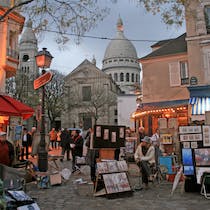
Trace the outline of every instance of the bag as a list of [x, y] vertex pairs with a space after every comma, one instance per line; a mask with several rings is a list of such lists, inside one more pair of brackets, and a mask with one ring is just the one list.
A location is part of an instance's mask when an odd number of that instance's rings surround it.
[[60, 185], [62, 183], [61, 176], [59, 173], [54, 174], [50, 175], [50, 182], [51, 186], [56, 185]]

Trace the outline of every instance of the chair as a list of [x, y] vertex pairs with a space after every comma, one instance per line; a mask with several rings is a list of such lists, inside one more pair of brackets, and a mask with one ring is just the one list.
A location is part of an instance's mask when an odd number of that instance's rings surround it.
[[201, 194], [202, 196], [203, 194], [205, 198], [210, 199], [210, 173], [208, 172], [204, 172], [202, 176], [201, 187], [200, 195]]

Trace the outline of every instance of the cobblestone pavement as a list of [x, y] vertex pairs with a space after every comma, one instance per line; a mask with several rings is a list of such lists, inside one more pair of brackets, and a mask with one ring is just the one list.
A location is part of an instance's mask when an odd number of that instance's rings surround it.
[[[139, 191], [134, 191], [129, 197], [127, 194], [123, 194], [112, 199], [108, 199], [107, 197], [97, 197], [93, 196], [93, 187], [89, 177], [89, 170], [88, 166], [85, 166], [81, 169], [82, 173], [78, 174], [72, 174], [69, 180], [64, 182], [59, 186], [53, 186], [48, 189], [38, 189], [35, 182], [28, 183], [26, 189], [27, 194], [34, 198], [42, 210], [90, 210], [127, 210], [164, 210], [210, 210], [210, 201], [206, 199], [198, 193], [191, 193], [181, 192], [182, 186], [180, 184], [173, 195], [171, 195], [172, 183], [167, 181], [163, 181], [159, 184], [150, 184], [150, 188], [148, 190], [144, 189]], [[129, 165], [129, 179], [133, 190], [138, 183], [138, 168], [134, 165]], [[71, 169], [71, 161], [64, 160], [63, 162], [58, 161], [60, 169], [66, 168]], [[81, 178], [89, 183], [83, 184], [75, 184], [74, 180]]]

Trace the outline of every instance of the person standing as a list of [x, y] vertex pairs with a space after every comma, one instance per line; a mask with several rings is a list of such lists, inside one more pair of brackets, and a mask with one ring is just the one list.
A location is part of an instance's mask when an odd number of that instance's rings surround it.
[[50, 141], [52, 149], [55, 148], [56, 150], [57, 146], [56, 148], [57, 135], [57, 131], [56, 133], [55, 128], [51, 128], [53, 129], [49, 132]]
[[137, 164], [141, 170], [142, 174], [142, 181], [145, 185], [145, 188], [148, 188], [148, 182], [153, 179], [151, 176], [151, 166], [154, 165], [155, 165], [155, 149], [153, 145], [151, 143], [150, 137], [146, 136], [142, 139], [142, 141], [138, 146], [135, 152], [134, 157], [135, 160]]
[[76, 156], [82, 157], [83, 153], [83, 139], [81, 135], [80, 136], [80, 131], [78, 130], [73, 130], [72, 133], [73, 140], [73, 144], [71, 144], [72, 152], [72, 171], [73, 169], [72, 173], [74, 173], [75, 172], [77, 168], [76, 167]]
[[142, 140], [145, 136], [145, 131], [144, 127], [139, 127], [139, 142], [143, 141]]
[[8, 166], [12, 166], [12, 163], [14, 159], [14, 148], [12, 144], [13, 143], [11, 143], [7, 140], [6, 139], [6, 132], [1, 131], [0, 134], [0, 163], [5, 165]]
[[31, 145], [32, 139], [31, 141], [31, 136], [28, 132], [27, 128], [24, 128], [23, 131], [22, 139], [21, 150], [21, 161], [24, 161], [24, 153], [26, 153], [26, 159], [28, 159], [29, 153], [29, 146]]
[[[66, 154], [66, 158], [68, 162], [70, 159], [70, 138], [71, 138], [69, 133], [67, 129], [65, 128], [61, 133], [60, 137], [61, 139], [60, 145], [61, 145], [62, 150], [61, 155], [65, 156], [65, 152]], [[59, 159], [62, 161], [63, 161], [63, 159]]]
[[57, 133], [57, 144], [58, 150], [61, 146], [61, 135], [62, 133], [60, 129], [59, 129]]

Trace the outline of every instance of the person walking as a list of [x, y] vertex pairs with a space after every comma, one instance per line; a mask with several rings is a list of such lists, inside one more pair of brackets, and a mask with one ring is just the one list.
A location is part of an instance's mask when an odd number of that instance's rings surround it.
[[[60, 137], [61, 139], [60, 145], [61, 145], [62, 150], [61, 155], [65, 156], [65, 152], [66, 154], [66, 158], [68, 162], [70, 159], [70, 138], [71, 138], [69, 133], [67, 129], [65, 128], [61, 133]], [[63, 159], [59, 159], [62, 161], [63, 161]]]
[[8, 166], [12, 166], [12, 165], [14, 158], [14, 148], [12, 144], [13, 143], [11, 143], [7, 140], [6, 139], [6, 132], [1, 131], [0, 134], [0, 163], [5, 165]]
[[57, 148], [56, 144], [57, 138], [57, 131], [56, 133], [55, 128], [51, 128], [53, 129], [49, 132], [50, 141], [52, 149], [55, 148], [56, 149]]
[[59, 129], [57, 133], [57, 144], [58, 150], [61, 146], [61, 135], [62, 133], [60, 129]]
[[71, 144], [72, 152], [72, 171], [73, 169], [72, 173], [73, 173], [77, 170], [76, 161], [76, 156], [81, 157], [82, 157], [83, 153], [83, 139], [81, 135], [80, 136], [80, 131], [78, 130], [73, 130], [72, 133], [73, 143]]
[[27, 128], [24, 128], [23, 131], [22, 139], [21, 148], [21, 161], [24, 161], [24, 154], [26, 154], [26, 159], [28, 159], [29, 155], [29, 146], [31, 146], [32, 140], [31, 141], [31, 136], [28, 132]]

